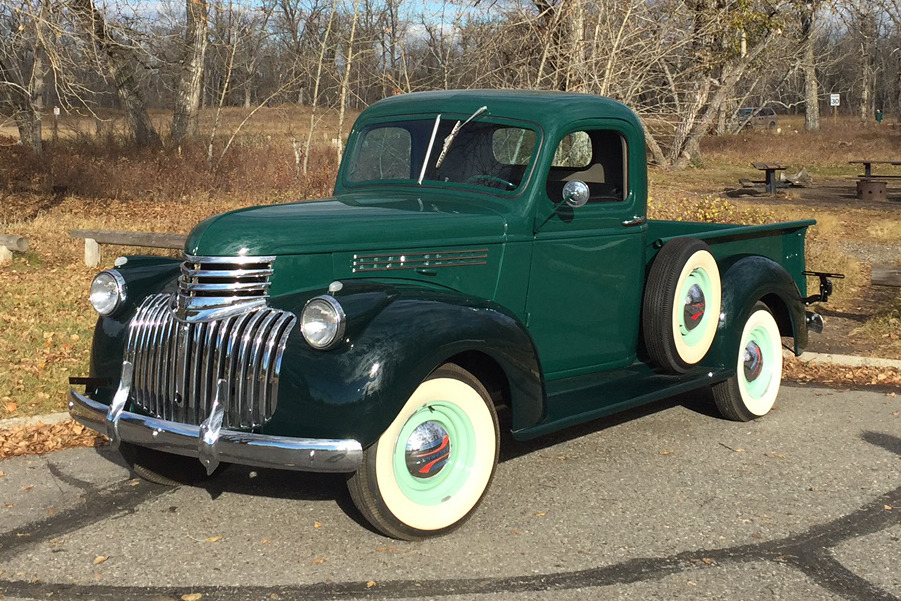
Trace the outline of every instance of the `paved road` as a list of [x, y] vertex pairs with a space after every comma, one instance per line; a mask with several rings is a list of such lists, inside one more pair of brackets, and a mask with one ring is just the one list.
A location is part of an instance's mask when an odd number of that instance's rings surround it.
[[876, 601], [901, 598], [901, 398], [880, 393], [785, 387], [774, 413], [749, 425], [726, 422], [713, 415], [710, 397], [691, 395], [528, 444], [508, 443], [490, 493], [474, 518], [453, 535], [417, 544], [386, 539], [362, 525], [345, 491], [342, 478], [232, 467], [205, 486], [169, 489], [134, 480], [109, 450], [85, 449], [0, 461], [0, 589], [5, 599], [74, 599], [158, 601], [200, 593], [203, 600], [353, 599], [543, 600], [622, 599], [764, 599]]

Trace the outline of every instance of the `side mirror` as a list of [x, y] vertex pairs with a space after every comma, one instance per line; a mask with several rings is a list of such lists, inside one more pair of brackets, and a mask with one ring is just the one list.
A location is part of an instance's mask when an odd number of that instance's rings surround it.
[[574, 208], [583, 207], [589, 200], [590, 192], [588, 185], [583, 181], [575, 180], [567, 182], [564, 186], [562, 192], [564, 204]]

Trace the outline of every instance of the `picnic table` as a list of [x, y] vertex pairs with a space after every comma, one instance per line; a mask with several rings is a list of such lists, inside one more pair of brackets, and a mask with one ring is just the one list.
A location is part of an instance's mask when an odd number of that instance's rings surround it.
[[777, 172], [785, 170], [786, 166], [780, 163], [760, 162], [755, 162], [751, 165], [757, 169], [765, 172], [765, 178], [764, 182], [767, 193], [771, 195], [775, 195], [777, 187], [781, 185], [776, 176]]
[[848, 161], [851, 164], [861, 164], [864, 168], [864, 174], [857, 176], [857, 197], [862, 199], [877, 200], [887, 200], [887, 180], [894, 179], [901, 179], [901, 174], [873, 174], [873, 166], [878, 165], [901, 166], [901, 161], [895, 160], [881, 160], [859, 159]]

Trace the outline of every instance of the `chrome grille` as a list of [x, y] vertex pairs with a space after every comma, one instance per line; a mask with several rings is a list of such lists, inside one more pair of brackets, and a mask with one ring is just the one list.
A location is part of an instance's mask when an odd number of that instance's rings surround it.
[[136, 404], [156, 417], [177, 422], [198, 425], [208, 416], [219, 379], [226, 380], [226, 396], [221, 401], [226, 409], [224, 427], [232, 429], [248, 429], [261, 426], [269, 420], [276, 409], [279, 374], [288, 337], [297, 320], [294, 314], [269, 308], [254, 310], [222, 319], [198, 323], [177, 320], [171, 310], [172, 295], [158, 294], [147, 298], [139, 308], [129, 327], [126, 357], [134, 366], [132, 399]]
[[275, 257], [268, 256], [248, 257], [203, 257], [186, 255], [178, 282], [178, 292], [175, 307], [179, 320], [194, 322], [204, 322], [242, 313], [254, 308], [266, 306]]

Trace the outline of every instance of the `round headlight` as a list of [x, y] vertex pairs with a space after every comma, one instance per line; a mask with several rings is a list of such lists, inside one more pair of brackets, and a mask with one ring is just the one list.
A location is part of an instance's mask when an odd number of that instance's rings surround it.
[[117, 270], [109, 270], [100, 273], [95, 277], [91, 285], [90, 292], [90, 301], [95, 310], [102, 316], [108, 316], [113, 314], [123, 303], [126, 297], [126, 291], [125, 280]]
[[301, 315], [301, 333], [309, 345], [318, 350], [325, 350], [333, 346], [343, 338], [345, 327], [345, 315], [341, 306], [335, 298], [327, 295], [323, 295], [314, 298], [307, 302]]

